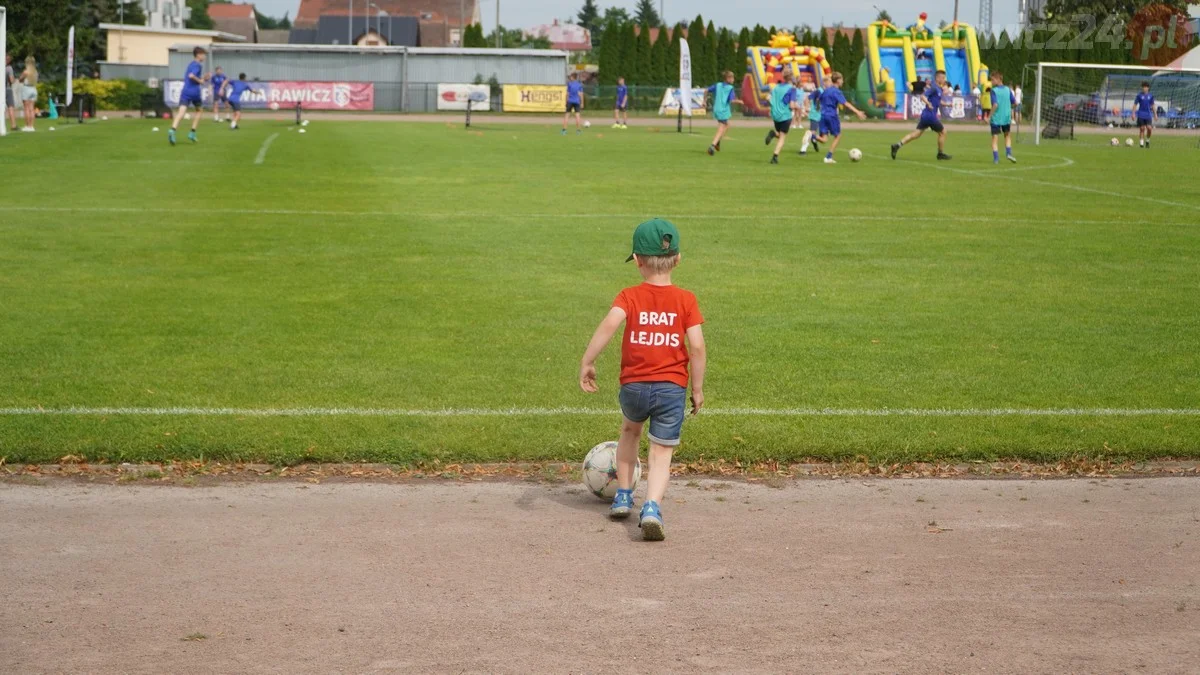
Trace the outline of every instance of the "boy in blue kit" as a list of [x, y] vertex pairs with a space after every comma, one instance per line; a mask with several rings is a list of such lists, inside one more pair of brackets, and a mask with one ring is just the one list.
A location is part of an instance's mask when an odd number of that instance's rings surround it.
[[612, 128], [617, 129], [627, 129], [628, 115], [627, 111], [628, 103], [628, 88], [623, 77], [619, 77], [616, 90], [616, 95], [614, 111], [614, 123]]
[[823, 78], [821, 83], [812, 87], [807, 96], [805, 105], [807, 117], [809, 122], [809, 128], [805, 133], [799, 155], [806, 155], [810, 143], [819, 152], [820, 148], [816, 138], [820, 132], [821, 110], [820, 97], [824, 90], [832, 83], [829, 78]]
[[848, 102], [840, 88], [844, 79], [841, 73], [835, 72], [831, 74], [829, 86], [824, 89], [819, 98], [821, 106], [821, 119], [819, 125], [819, 135], [815, 140], [821, 143], [827, 142], [832, 137], [828, 151], [823, 161], [827, 164], [835, 164], [833, 157], [840, 141], [841, 130], [839, 106], [844, 106], [854, 112], [860, 120], [865, 120], [866, 114]]
[[707, 91], [712, 98], [713, 117], [717, 121], [718, 129], [708, 150], [710, 156], [720, 150], [720, 144], [722, 139], [727, 132], [732, 114], [732, 106], [735, 102], [734, 74], [730, 71], [724, 71], [723, 76], [723, 81], [710, 86]]
[[670, 476], [670, 463], [674, 449], [679, 445], [685, 415], [690, 364], [692, 415], [697, 414], [704, 404], [703, 386], [706, 367], [706, 352], [702, 329], [703, 320], [694, 294], [672, 285], [671, 272], [680, 260], [680, 239], [678, 229], [668, 221], [658, 218], [639, 224], [633, 235], [633, 252], [626, 261], [634, 260], [644, 283], [622, 290], [591, 338], [582, 359], [579, 378], [580, 389], [591, 394], [597, 391], [595, 361], [624, 321], [625, 327], [622, 340], [619, 402], [624, 416], [616, 454], [618, 489], [608, 515], [615, 519], [627, 518], [633, 510], [633, 473], [638, 460], [640, 439], [645, 423], [649, 421], [649, 471], [646, 501], [641, 510], [639, 524], [645, 540], [662, 541], [665, 534], [661, 505]]
[[203, 66], [206, 56], [206, 50], [200, 46], [193, 49], [194, 60], [190, 63], [186, 70], [178, 108], [171, 127], [168, 131], [168, 140], [172, 146], [176, 144], [176, 134], [179, 124], [192, 105], [196, 108], [196, 114], [192, 120], [191, 130], [188, 135], [188, 139], [195, 144], [198, 140], [196, 133], [203, 111], [202, 88], [208, 76], [203, 74]]
[[582, 129], [581, 112], [584, 100], [583, 87], [582, 83], [578, 81], [578, 77], [576, 73], [570, 73], [567, 88], [567, 102], [562, 131], [562, 135], [566, 135], [568, 122], [571, 113], [574, 112], [577, 132], [577, 134], [582, 134]]
[[917, 96], [923, 101], [925, 106], [921, 114], [916, 130], [907, 135], [897, 143], [891, 146], [891, 158], [896, 159], [898, 152], [902, 146], [922, 136], [926, 129], [933, 129], [938, 135], [938, 147], [937, 160], [950, 160], [951, 156], [945, 154], [944, 150], [946, 135], [946, 130], [940, 119], [940, 111], [941, 99], [946, 89], [946, 73], [942, 70], [937, 70], [935, 76], [935, 83], [927, 88], [924, 82], [913, 82], [913, 94]]
[[994, 165], [999, 163], [998, 137], [1001, 133], [1004, 137], [1006, 157], [1010, 162], [1017, 163], [1012, 151], [1011, 126], [1013, 108], [1015, 104], [1015, 96], [1011, 90], [1003, 84], [1003, 75], [999, 72], [993, 72], [990, 77], [992, 84], [990, 91], [991, 106], [989, 119], [992, 142], [993, 158]]
[[1157, 111], [1154, 97], [1150, 92], [1150, 82], [1141, 82], [1141, 92], [1135, 96], [1134, 107], [1139, 134], [1139, 147], [1149, 148], [1154, 124], [1157, 119]]
[[221, 103], [225, 100], [224, 95], [223, 88], [228, 78], [225, 75], [221, 66], [215, 68], [211, 78], [213, 97], [213, 104], [214, 122], [220, 122], [221, 120], [219, 113]]
[[230, 128], [233, 130], [238, 130], [242, 113], [241, 112], [242, 104], [241, 99], [244, 93], [248, 91], [252, 91], [253, 87], [247, 82], [245, 73], [240, 73], [237, 80], [228, 81], [223, 88], [222, 95], [226, 97], [230, 108], [233, 112], [233, 117]]
[[779, 164], [779, 155], [786, 141], [795, 112], [799, 108], [797, 91], [793, 84], [793, 76], [789, 73], [784, 75], [783, 82], [779, 83], [770, 91], [770, 114], [775, 127], [766, 134], [765, 144], [769, 145], [773, 139], [778, 139], [770, 164]]

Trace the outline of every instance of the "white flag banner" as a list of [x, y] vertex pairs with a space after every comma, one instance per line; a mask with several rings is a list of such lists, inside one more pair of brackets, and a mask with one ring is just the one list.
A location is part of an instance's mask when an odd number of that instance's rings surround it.
[[[691, 92], [691, 85], [692, 75], [690, 49], [686, 39], [680, 39], [680, 92]], [[690, 117], [692, 113], [692, 102], [690, 96], [684, 95], [680, 97], [680, 108], [682, 113]]]
[[73, 77], [75, 48], [74, 41], [75, 31], [75, 27], [71, 26], [69, 30], [68, 40], [66, 94], [65, 105], [70, 106], [73, 99]]

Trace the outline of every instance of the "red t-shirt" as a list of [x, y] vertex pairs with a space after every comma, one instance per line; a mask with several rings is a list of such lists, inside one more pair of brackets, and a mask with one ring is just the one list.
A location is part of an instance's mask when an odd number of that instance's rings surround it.
[[686, 330], [704, 322], [693, 293], [672, 285], [660, 286], [644, 283], [624, 290], [614, 300], [613, 306], [621, 309], [626, 313], [625, 328], [622, 343], [622, 365], [620, 379], [622, 385], [634, 382], [672, 382], [684, 387], [688, 386], [689, 374], [688, 369], [689, 357], [685, 338]]

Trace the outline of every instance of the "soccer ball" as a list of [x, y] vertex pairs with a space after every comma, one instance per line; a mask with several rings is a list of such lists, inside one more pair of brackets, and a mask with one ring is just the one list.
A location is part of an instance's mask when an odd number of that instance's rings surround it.
[[269, 108], [273, 111], [278, 111], [280, 107], [278, 102], [271, 102], [269, 106]]
[[1110, 144], [1115, 147], [1120, 145], [1120, 141], [1115, 137], [1114, 137], [1110, 139]]
[[585, 129], [586, 128], [590, 128], [591, 124], [590, 121], [584, 121], [583, 125]]
[[849, 151], [849, 157], [852, 162], [856, 162], [861, 161], [863, 155], [860, 149], [854, 148]]
[[1127, 138], [1126, 140], [1126, 144], [1129, 148], [1134, 146], [1134, 140], [1131, 138]]
[[[614, 497], [618, 488], [616, 460], [617, 441], [607, 441], [594, 446], [588, 453], [582, 465], [582, 478], [584, 486], [597, 497], [608, 500]], [[631, 487], [636, 488], [641, 472], [640, 458], [634, 468], [633, 483]]]

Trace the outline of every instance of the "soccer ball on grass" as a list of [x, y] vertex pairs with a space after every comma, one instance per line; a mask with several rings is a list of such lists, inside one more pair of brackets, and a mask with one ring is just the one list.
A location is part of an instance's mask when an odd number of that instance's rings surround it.
[[590, 121], [584, 121], [583, 125], [585, 129], [586, 128], [590, 128], [591, 124]]
[[860, 149], [854, 148], [849, 151], [849, 157], [852, 162], [858, 162], [862, 160], [863, 155]]
[[271, 102], [269, 105], [269, 109], [273, 111], [277, 111], [281, 108], [278, 102]]
[[1115, 137], [1114, 137], [1110, 139], [1110, 144], [1115, 147], [1120, 145], [1120, 141]]
[[1129, 148], [1134, 146], [1134, 140], [1131, 138], [1127, 138], [1126, 140], [1126, 144]]
[[[582, 465], [582, 478], [584, 486], [595, 495], [602, 499], [612, 499], [615, 495], [618, 488], [616, 460], [617, 441], [607, 441], [594, 446], [588, 453]], [[633, 482], [631, 488], [636, 488], [641, 472], [640, 458], [634, 468]]]

